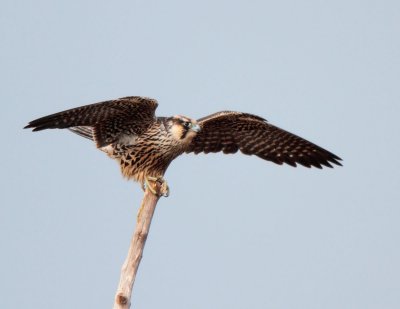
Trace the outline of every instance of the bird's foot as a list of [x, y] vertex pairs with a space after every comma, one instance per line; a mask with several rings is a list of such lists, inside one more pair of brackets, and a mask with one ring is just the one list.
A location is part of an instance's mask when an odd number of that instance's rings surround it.
[[[144, 182], [142, 185], [142, 189], [145, 191], [147, 187], [154, 195], [168, 197], [170, 192], [167, 182], [163, 177], [159, 177], [145, 176]], [[155, 187], [157, 182], [162, 186], [160, 186], [160, 190], [158, 193]]]

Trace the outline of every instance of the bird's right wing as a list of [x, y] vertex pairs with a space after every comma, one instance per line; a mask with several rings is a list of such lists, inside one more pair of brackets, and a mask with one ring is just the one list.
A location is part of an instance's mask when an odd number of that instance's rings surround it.
[[[33, 128], [33, 131], [38, 131], [46, 129], [61, 128], [70, 128], [74, 132], [85, 137], [89, 138], [88, 132], [91, 132], [92, 138], [96, 141], [97, 147], [102, 147], [112, 143], [118, 138], [121, 133], [141, 134], [155, 119], [155, 111], [158, 105], [156, 100], [148, 98], [135, 96], [130, 96], [114, 100], [106, 101], [75, 108], [50, 115], [32, 121], [24, 128]], [[87, 127], [86, 134], [80, 134], [82, 127]], [[72, 129], [77, 126], [77, 129]]]
[[249, 155], [255, 155], [265, 160], [271, 161], [277, 164], [281, 164], [286, 163], [295, 167], [297, 163], [310, 168], [312, 166], [320, 168], [323, 166], [332, 167], [331, 163], [340, 165], [340, 158], [334, 154], [300, 137], [270, 124], [264, 119], [258, 116], [250, 114], [238, 112], [224, 111], [207, 116], [198, 120], [198, 123], [201, 129], [193, 139], [186, 152], [193, 152], [196, 154], [202, 152], [206, 153], [213, 152], [235, 153], [239, 150], [243, 153]]

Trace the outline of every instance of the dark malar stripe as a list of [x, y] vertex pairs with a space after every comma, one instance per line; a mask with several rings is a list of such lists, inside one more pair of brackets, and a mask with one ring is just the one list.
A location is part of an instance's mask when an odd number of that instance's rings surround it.
[[182, 134], [181, 139], [184, 139], [186, 136], [189, 130], [188, 129], [184, 129]]

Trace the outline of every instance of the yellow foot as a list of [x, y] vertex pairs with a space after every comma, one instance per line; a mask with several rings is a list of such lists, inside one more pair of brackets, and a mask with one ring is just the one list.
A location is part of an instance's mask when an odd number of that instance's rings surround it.
[[[145, 180], [143, 184], [142, 185], [142, 189], [144, 190], [147, 188], [155, 195], [167, 197], [169, 196], [170, 191], [166, 181], [163, 177], [159, 177], [145, 176]], [[156, 182], [161, 183], [160, 192], [157, 192], [155, 188]], [[153, 184], [149, 183], [152, 182]]]

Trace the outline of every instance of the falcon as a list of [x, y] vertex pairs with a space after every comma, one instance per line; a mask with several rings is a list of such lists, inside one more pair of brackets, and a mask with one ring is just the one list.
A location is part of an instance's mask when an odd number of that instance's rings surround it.
[[262, 159], [281, 165], [285, 163], [294, 167], [298, 164], [309, 168], [314, 167], [318, 168], [327, 167], [332, 168], [333, 164], [341, 166], [341, 158], [334, 154], [302, 138], [268, 123], [264, 118], [247, 113], [230, 111], [221, 111], [196, 120], [185, 116], [178, 115], [171, 117], [155, 117], [155, 111], [158, 105], [157, 101], [151, 98], [136, 96], [130, 96], [74, 108], [37, 119], [30, 122], [25, 128], [31, 128], [35, 131], [58, 128], [62, 129], [66, 128], [79, 135], [94, 141], [98, 148], [117, 161], [124, 177], [141, 183], [143, 190], [147, 187], [153, 194], [157, 194], [154, 186], [157, 181], [161, 186], [161, 195], [169, 196], [169, 188], [163, 177], [169, 165], [175, 158], [184, 153], [211, 153], [222, 152], [226, 154], [233, 154], [240, 150], [245, 155], [255, 155]]

